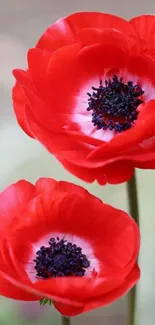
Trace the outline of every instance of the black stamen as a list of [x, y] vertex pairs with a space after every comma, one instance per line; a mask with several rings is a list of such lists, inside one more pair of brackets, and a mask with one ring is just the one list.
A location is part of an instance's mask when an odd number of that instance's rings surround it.
[[90, 263], [87, 258], [86, 255], [82, 254], [82, 249], [74, 244], [62, 239], [60, 240], [58, 236], [57, 239], [51, 238], [49, 242], [49, 247], [42, 246], [38, 252], [36, 253], [36, 257], [33, 261], [36, 263], [35, 268], [37, 273], [36, 274], [37, 277], [41, 277], [43, 279], [54, 277], [75, 276], [83, 276], [86, 270], [85, 269], [89, 267]]
[[88, 106], [87, 111], [92, 110], [92, 123], [99, 129], [105, 129], [113, 130], [117, 132], [121, 132], [126, 130], [132, 127], [139, 114], [137, 110], [138, 106], [143, 103], [142, 96], [144, 92], [138, 84], [134, 85], [132, 81], [128, 81], [127, 84], [123, 83], [123, 78], [118, 79], [116, 75], [113, 78], [105, 81], [105, 87], [100, 79], [100, 84], [98, 88], [96, 87], [92, 87], [93, 92], [92, 94], [88, 93], [86, 94], [89, 96], [88, 101]]

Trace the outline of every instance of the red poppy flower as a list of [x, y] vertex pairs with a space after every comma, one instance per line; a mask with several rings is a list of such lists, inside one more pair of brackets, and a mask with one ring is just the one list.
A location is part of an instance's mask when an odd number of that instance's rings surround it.
[[135, 167], [142, 168], [155, 168], [155, 40], [155, 15], [146, 15], [137, 17], [128, 22], [121, 18], [112, 15], [94, 12], [84, 12], [74, 14], [59, 20], [46, 30], [36, 47], [28, 51], [28, 71], [14, 70], [14, 75], [17, 81], [13, 91], [14, 109], [19, 123], [26, 133], [38, 140], [73, 174], [89, 182], [96, 180], [101, 184], [110, 183], [120, 183], [130, 179]]
[[10, 186], [0, 194], [0, 238], [0, 295], [20, 300], [31, 301], [45, 298], [53, 301], [55, 306], [62, 314], [72, 316], [110, 303], [126, 293], [139, 280], [139, 269], [136, 263], [139, 246], [139, 232], [136, 223], [124, 212], [105, 204], [82, 188], [73, 184], [65, 182], [57, 182], [52, 179], [43, 178], [38, 180], [35, 186], [24, 180]]

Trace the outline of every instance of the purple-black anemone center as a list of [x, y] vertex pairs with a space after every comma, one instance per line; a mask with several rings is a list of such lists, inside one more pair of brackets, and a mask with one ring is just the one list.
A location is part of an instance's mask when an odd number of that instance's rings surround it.
[[139, 105], [143, 103], [142, 94], [143, 96], [144, 92], [138, 84], [134, 84], [131, 80], [126, 83], [123, 82], [123, 78], [118, 79], [117, 75], [112, 77], [114, 78], [105, 81], [105, 86], [100, 79], [100, 84], [98, 88], [96, 87], [92, 87], [93, 93], [87, 93], [88, 97], [88, 104], [87, 111], [92, 111], [92, 121], [93, 125], [97, 127], [97, 129], [109, 130], [113, 130], [116, 132], [121, 132], [131, 128], [134, 124], [137, 118], [139, 113], [137, 109]]
[[33, 261], [35, 262], [36, 276], [44, 279], [56, 277], [61, 276], [59, 277], [70, 276], [84, 276], [86, 269], [91, 265], [86, 256], [86, 255], [82, 254], [82, 249], [75, 244], [70, 243], [66, 240], [62, 239], [60, 240], [58, 236], [57, 239], [51, 238], [49, 242], [49, 246], [47, 247], [42, 246], [38, 252], [36, 253], [36, 257]]

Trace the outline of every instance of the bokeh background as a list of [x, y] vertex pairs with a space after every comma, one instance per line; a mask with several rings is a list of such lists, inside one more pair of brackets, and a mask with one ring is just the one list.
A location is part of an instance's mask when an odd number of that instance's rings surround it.
[[[28, 180], [34, 182], [41, 176], [47, 176], [70, 181], [83, 186], [91, 192], [105, 201], [115, 206], [126, 210], [128, 209], [127, 200], [126, 189], [125, 185], [100, 187], [95, 183], [89, 185], [77, 179], [64, 170], [60, 164], [37, 142], [27, 137], [20, 129], [17, 124], [12, 110], [11, 93], [11, 89], [14, 81], [11, 72], [13, 68], [24, 68], [26, 65], [26, 55], [27, 49], [33, 47], [39, 37], [45, 29], [57, 19], [70, 13], [77, 11], [99, 11], [112, 13], [127, 18], [146, 13], [150, 13], [155, 14], [155, 0], [77, 0], [0, 0], [0, 190], [4, 189], [9, 184], [23, 178]], [[140, 255], [141, 279], [138, 285], [137, 312], [136, 325], [155, 325], [155, 256], [154, 252], [155, 248], [155, 186], [155, 171], [149, 171], [137, 170], [138, 184], [138, 191], [140, 210], [141, 237], [142, 241]], [[5, 299], [0, 297], [0, 325], [9, 325], [13, 323], [17, 325], [24, 325], [29, 323], [29, 325], [49, 325], [61, 325], [60, 317], [57, 312], [50, 307], [40, 308], [39, 303], [23, 303]], [[72, 319], [71, 324], [74, 325], [104, 325], [127, 325], [128, 311], [128, 297], [125, 297], [108, 307], [99, 309]]]

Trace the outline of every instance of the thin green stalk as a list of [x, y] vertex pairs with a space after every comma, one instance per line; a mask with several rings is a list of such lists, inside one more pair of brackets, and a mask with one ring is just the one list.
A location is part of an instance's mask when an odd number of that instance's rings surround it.
[[[133, 176], [128, 182], [127, 185], [128, 198], [129, 210], [131, 216], [139, 226], [139, 213], [138, 204], [137, 185], [135, 172]], [[130, 290], [130, 297], [129, 322], [130, 325], [137, 325], [135, 324], [136, 310], [136, 294], [137, 294], [136, 290], [136, 286]]]
[[62, 316], [62, 325], [70, 325], [70, 319], [64, 316]]
[[137, 186], [136, 177], [135, 172], [133, 176], [127, 183], [128, 200], [129, 206], [129, 210], [130, 214], [137, 224], [139, 225], [139, 214], [138, 203]]

